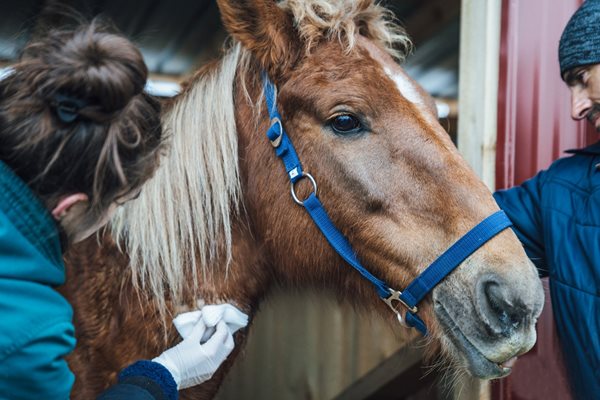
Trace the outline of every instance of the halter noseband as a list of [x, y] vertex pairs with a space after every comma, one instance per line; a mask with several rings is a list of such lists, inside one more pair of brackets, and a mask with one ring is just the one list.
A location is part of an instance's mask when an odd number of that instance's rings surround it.
[[[362, 266], [346, 237], [335, 227], [317, 196], [317, 184], [314, 178], [308, 173], [303, 171], [302, 166], [294, 147], [281, 122], [281, 117], [277, 109], [275, 87], [266, 74], [263, 74], [264, 94], [270, 118], [271, 124], [267, 132], [267, 136], [275, 150], [277, 156], [282, 160], [291, 183], [291, 193], [295, 202], [304, 207], [330, 244], [343, 259], [374, 285], [380, 297], [397, 315], [399, 322], [408, 327], [414, 327], [425, 336], [428, 332], [425, 324], [417, 314], [418, 310], [417, 305], [432, 289], [471, 254], [496, 235], [513, 224], [510, 221], [503, 211], [498, 211], [482, 221], [463, 236], [449, 248], [407, 286], [403, 292], [391, 288], [383, 281], [377, 278]], [[308, 178], [312, 182], [313, 192], [303, 201], [299, 200], [295, 192], [295, 183], [304, 178]], [[407, 310], [404, 319], [401, 313], [396, 307], [397, 303], [402, 304]]]

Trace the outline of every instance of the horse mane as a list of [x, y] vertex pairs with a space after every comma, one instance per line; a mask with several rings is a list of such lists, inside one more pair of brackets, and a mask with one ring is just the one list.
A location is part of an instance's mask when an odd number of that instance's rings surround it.
[[279, 3], [280, 8], [293, 14], [295, 27], [299, 33], [305, 44], [307, 53], [320, 42], [336, 38], [348, 53], [355, 47], [356, 34], [360, 34], [375, 42], [389, 53], [398, 61], [403, 61], [412, 49], [412, 44], [404, 29], [396, 22], [394, 14], [389, 10], [370, 0], [284, 0]]
[[202, 269], [202, 276], [206, 281], [209, 265], [225, 252], [224, 262], [228, 264], [231, 256], [232, 235], [231, 231], [233, 215], [237, 212], [241, 193], [238, 163], [237, 135], [234, 111], [234, 84], [243, 49], [236, 43], [218, 63], [200, 71], [193, 82], [175, 100], [163, 115], [163, 129], [169, 134], [170, 148], [154, 176], [144, 186], [139, 198], [126, 204], [111, 221], [111, 232], [117, 243], [121, 243], [129, 256], [133, 279], [137, 286], [149, 290], [158, 302], [161, 310], [165, 310], [165, 294], [169, 293], [172, 300], [180, 300], [185, 284], [193, 283], [193, 289], [198, 287], [198, 264]]
[[[162, 315], [166, 316], [166, 295], [175, 304], [182, 303], [184, 290], [192, 289], [195, 295], [199, 287], [199, 268], [204, 282], [209, 277], [211, 265], [218, 261], [228, 267], [231, 260], [232, 238], [232, 223], [239, 210], [242, 196], [238, 162], [238, 143], [235, 119], [234, 98], [234, 85], [239, 82], [247, 100], [252, 101], [245, 86], [246, 78], [259, 79], [251, 61], [251, 54], [235, 41], [220, 61], [200, 70], [181, 94], [176, 97], [163, 116], [163, 129], [169, 134], [170, 146], [153, 178], [145, 184], [139, 197], [120, 208], [110, 225], [113, 238], [128, 255], [134, 284], [155, 299]], [[311, 47], [321, 41], [337, 38], [348, 52], [355, 47], [355, 34], [359, 33], [376, 42], [398, 59], [402, 59], [410, 49], [410, 41], [402, 29], [393, 22], [393, 17], [389, 11], [368, 1], [283, 0], [278, 6], [293, 14], [296, 27], [309, 52]], [[255, 100], [257, 112], [263, 96]]]

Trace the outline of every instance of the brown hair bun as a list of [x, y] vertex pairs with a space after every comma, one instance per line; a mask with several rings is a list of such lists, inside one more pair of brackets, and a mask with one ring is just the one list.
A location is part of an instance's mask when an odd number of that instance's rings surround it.
[[74, 30], [54, 30], [26, 46], [20, 60], [13, 68], [13, 73], [0, 82], [0, 159], [9, 165], [49, 205], [61, 195], [79, 192], [88, 193], [92, 206], [99, 212], [104, 210], [115, 200], [137, 189], [155, 170], [163, 140], [160, 122], [160, 104], [143, 90], [149, 73], [140, 52], [126, 37], [110, 32], [97, 21]]
[[[131, 99], [143, 91], [148, 75], [148, 70], [138, 49], [128, 40], [121, 36], [108, 33], [99, 22], [95, 21], [88, 26], [79, 29], [72, 33], [51, 31], [45, 39], [26, 46], [23, 53], [21, 63], [30, 65], [31, 71], [37, 74], [39, 94], [50, 101], [57, 91], [86, 101], [98, 112], [111, 113], [122, 109]], [[93, 119], [94, 114], [87, 116]]]

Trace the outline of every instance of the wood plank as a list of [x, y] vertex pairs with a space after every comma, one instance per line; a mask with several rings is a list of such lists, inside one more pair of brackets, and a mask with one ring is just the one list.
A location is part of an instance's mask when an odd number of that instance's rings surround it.
[[461, 24], [459, 84], [459, 103], [460, 117], [458, 123], [458, 149], [477, 174], [492, 190], [495, 186], [494, 181], [497, 127], [498, 73], [500, 30], [500, 0], [491, 0], [484, 2], [477, 0], [463, 0], [461, 15]]
[[366, 375], [359, 379], [333, 399], [338, 400], [366, 400], [401, 399], [411, 394], [418, 392], [422, 386], [430, 384], [434, 376], [428, 377], [421, 379], [423, 372], [421, 359], [422, 360], [424, 351], [422, 343], [418, 341], [413, 341], [400, 349]]

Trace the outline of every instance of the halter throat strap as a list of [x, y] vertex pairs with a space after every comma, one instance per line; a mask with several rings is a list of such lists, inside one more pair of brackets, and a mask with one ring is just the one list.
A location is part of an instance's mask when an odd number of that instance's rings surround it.
[[[316, 225], [336, 252], [351, 266], [366, 279], [373, 284], [379, 296], [396, 314], [401, 324], [418, 329], [424, 336], [428, 334], [426, 325], [418, 315], [417, 304], [436, 286], [468, 257], [492, 238], [512, 224], [504, 212], [500, 210], [486, 218], [459, 239], [409, 284], [405, 290], [401, 292], [392, 288], [369, 272], [360, 262], [347, 238], [334, 225], [317, 196], [317, 183], [311, 175], [304, 171], [296, 151], [283, 126], [276, 102], [276, 88], [265, 73], [263, 73], [263, 85], [265, 99], [271, 123], [267, 133], [268, 138], [285, 167], [291, 186], [292, 197], [296, 203], [304, 207]], [[313, 185], [313, 192], [303, 201], [298, 199], [294, 190], [295, 182], [307, 177]], [[398, 302], [407, 309], [404, 319], [398, 307]]]

